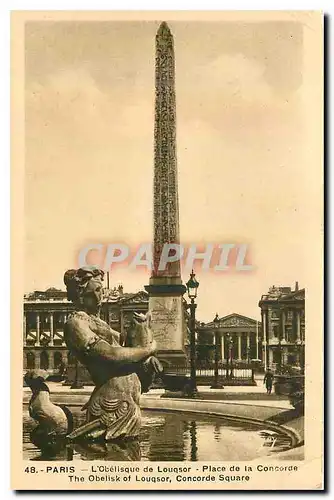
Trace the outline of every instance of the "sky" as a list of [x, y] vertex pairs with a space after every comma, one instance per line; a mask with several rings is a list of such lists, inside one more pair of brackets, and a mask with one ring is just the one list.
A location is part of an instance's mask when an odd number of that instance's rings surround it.
[[[304, 248], [308, 241], [308, 232], [315, 190], [305, 165], [305, 103], [303, 71], [303, 25], [297, 22], [196, 22], [172, 21], [169, 25], [174, 37], [176, 68], [177, 140], [181, 242], [201, 243], [248, 243], [254, 271], [250, 272], [196, 272], [199, 282], [197, 318], [204, 322], [212, 320], [216, 312], [222, 316], [233, 312], [260, 319], [258, 301], [271, 285], [293, 286], [297, 280], [300, 287], [307, 286], [307, 265]], [[154, 48], [158, 22], [76, 22], [32, 21], [26, 23], [25, 36], [25, 292], [52, 286], [63, 288], [63, 274], [68, 268], [77, 267], [78, 251], [89, 243], [125, 243], [134, 247], [152, 240], [153, 213]], [[135, 292], [148, 284], [150, 274], [121, 267], [110, 273], [111, 286], [122, 283], [126, 292]]]

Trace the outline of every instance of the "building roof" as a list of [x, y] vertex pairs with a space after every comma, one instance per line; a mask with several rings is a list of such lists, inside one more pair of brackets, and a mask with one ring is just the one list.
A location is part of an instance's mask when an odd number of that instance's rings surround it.
[[217, 328], [217, 324], [219, 328], [226, 327], [238, 327], [242, 326], [247, 327], [254, 327], [257, 323], [260, 327], [261, 322], [243, 315], [237, 313], [233, 313], [222, 317], [217, 316], [213, 321], [206, 323], [200, 323], [200, 328], [207, 330]]
[[[103, 302], [112, 302], [126, 304], [148, 302], [148, 293], [143, 290], [138, 291], [134, 293], [124, 293], [123, 287], [119, 286], [112, 289], [104, 289], [104, 293]], [[24, 295], [24, 302], [69, 302], [67, 299], [67, 292], [63, 290], [57, 289], [52, 287], [44, 291], [37, 290], [28, 294]]]
[[59, 300], [63, 301], [64, 299], [67, 300], [67, 295], [66, 291], [62, 290], [52, 287], [51, 287], [44, 291], [36, 290], [28, 294], [24, 295], [24, 300], [27, 301], [50, 301]]
[[284, 301], [297, 300], [305, 300], [305, 288], [301, 289], [296, 291], [294, 291], [289, 294], [282, 295], [278, 300], [280, 302]]
[[280, 286], [278, 287], [274, 286], [270, 287], [267, 293], [261, 296], [259, 303], [259, 307], [264, 302], [277, 302], [299, 300], [305, 300], [305, 288], [299, 289], [297, 282], [295, 290], [292, 290], [291, 287], [286, 287]]

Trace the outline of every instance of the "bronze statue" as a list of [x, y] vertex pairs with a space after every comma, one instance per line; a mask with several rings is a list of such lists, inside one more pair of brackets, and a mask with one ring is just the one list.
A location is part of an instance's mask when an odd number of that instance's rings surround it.
[[87, 369], [96, 387], [84, 409], [86, 409], [86, 423], [69, 434], [68, 438], [73, 440], [79, 438], [112, 440], [127, 437], [137, 437], [141, 426], [141, 417], [139, 403], [140, 394], [149, 387], [155, 373], [162, 372], [162, 367], [157, 359], [153, 355], [156, 350], [156, 344], [149, 326], [149, 316], [135, 314], [133, 320], [134, 329], [125, 346], [121, 345], [120, 334], [111, 328], [107, 323], [100, 319], [99, 314], [102, 300], [104, 271], [94, 268], [86, 267], [67, 271], [64, 276], [68, 299], [74, 303], [76, 309], [69, 317], [64, 330], [65, 341], [68, 348]]

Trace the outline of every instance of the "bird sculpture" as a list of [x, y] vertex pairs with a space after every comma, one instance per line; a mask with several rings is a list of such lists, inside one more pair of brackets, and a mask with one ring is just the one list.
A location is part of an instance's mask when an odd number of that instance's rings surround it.
[[73, 430], [73, 417], [69, 409], [64, 405], [54, 404], [50, 399], [50, 391], [48, 386], [45, 382], [50, 374], [44, 370], [33, 370], [25, 373], [24, 380], [26, 384], [32, 390], [32, 395], [29, 404], [29, 416], [38, 423], [37, 427], [32, 431], [30, 437], [32, 442], [40, 448], [44, 448], [55, 443], [59, 439], [63, 438]]

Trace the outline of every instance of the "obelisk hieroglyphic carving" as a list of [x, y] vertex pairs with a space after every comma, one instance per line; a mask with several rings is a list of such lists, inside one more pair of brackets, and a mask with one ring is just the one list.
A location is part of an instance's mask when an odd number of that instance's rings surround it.
[[158, 268], [164, 243], [179, 243], [179, 216], [177, 170], [176, 147], [176, 112], [175, 89], [175, 63], [173, 38], [167, 24], [162, 22], [156, 36], [155, 97], [154, 157], [154, 236], [153, 261], [154, 265], [153, 276], [161, 276], [180, 277], [180, 265], [179, 261], [167, 264], [167, 269], [160, 272]]
[[174, 364], [183, 363], [185, 359], [184, 348], [184, 319], [182, 298], [185, 288], [181, 281], [180, 266], [179, 260], [168, 263], [163, 270], [159, 265], [162, 251], [165, 243], [176, 244], [180, 242], [176, 143], [176, 111], [175, 88], [175, 65], [173, 37], [167, 24], [163, 22], [159, 27], [156, 37], [155, 98], [154, 151], [154, 211], [153, 267], [150, 283], [146, 288], [149, 293], [149, 308], [152, 314], [152, 321], [154, 333], [158, 346], [161, 359], [165, 359]]

